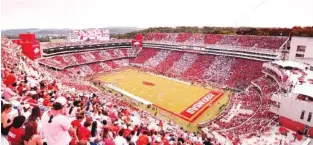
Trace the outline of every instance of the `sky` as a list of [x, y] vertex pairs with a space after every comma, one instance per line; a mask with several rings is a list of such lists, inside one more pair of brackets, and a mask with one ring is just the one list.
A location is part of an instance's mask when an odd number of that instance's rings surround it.
[[123, 27], [137, 27], [142, 28], [164, 26], [168, 26], [172, 27], [179, 26], [215, 26], [224, 27], [228, 26], [233, 27], [245, 26], [254, 27], [283, 27], [304, 26], [313, 26], [313, 0], [1, 0], [1, 18], [0, 25], [1, 29], [38, 28], [98, 28], [110, 26]]

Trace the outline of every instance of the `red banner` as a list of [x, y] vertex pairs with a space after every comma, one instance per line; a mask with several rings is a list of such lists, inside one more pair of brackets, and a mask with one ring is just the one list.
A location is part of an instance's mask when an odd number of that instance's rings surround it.
[[23, 33], [25, 34], [20, 34], [19, 36], [20, 40], [25, 41], [31, 42], [35, 42], [36, 41], [36, 37], [35, 34], [31, 33]]
[[140, 34], [136, 34], [135, 38], [137, 39], [135, 40], [141, 41], [143, 38], [144, 37]]
[[37, 58], [41, 57], [41, 55], [40, 42], [36, 40], [36, 38], [35, 34], [31, 33], [26, 33], [24, 34], [20, 34], [20, 40], [15, 40], [15, 42], [19, 42], [22, 48], [22, 52], [29, 58], [33, 60], [35, 60]]
[[33, 60], [35, 60], [37, 58], [41, 57], [40, 43], [37, 41], [33, 43], [27, 43], [21, 44], [22, 48], [22, 52], [29, 58]]

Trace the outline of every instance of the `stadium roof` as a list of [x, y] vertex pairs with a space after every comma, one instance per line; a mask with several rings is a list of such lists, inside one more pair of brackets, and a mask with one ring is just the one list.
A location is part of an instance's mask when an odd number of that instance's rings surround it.
[[292, 61], [286, 60], [288, 61], [278, 60], [280, 61], [275, 61], [274, 63], [285, 68], [286, 67], [299, 68], [297, 69], [305, 70], [306, 65], [305, 64], [294, 61]]
[[313, 85], [305, 84], [301, 85], [296, 85], [293, 91], [293, 93], [298, 94], [300, 94], [312, 97], [313, 99], [313, 90], [312, 92]]
[[313, 90], [312, 92], [313, 86], [313, 71], [306, 68], [310, 67], [309, 66], [302, 63], [297, 62], [293, 61], [283, 61], [282, 60], [273, 62], [274, 63], [285, 68], [287, 67], [294, 68], [298, 68], [298, 70], [296, 70], [284, 69], [284, 72], [288, 75], [289, 79], [289, 81], [294, 87], [294, 89], [292, 91], [292, 93], [305, 95], [308, 96], [313, 97]]

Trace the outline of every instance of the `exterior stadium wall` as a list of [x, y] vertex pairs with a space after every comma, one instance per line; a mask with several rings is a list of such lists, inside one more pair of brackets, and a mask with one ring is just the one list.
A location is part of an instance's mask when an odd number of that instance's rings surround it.
[[[313, 107], [312, 102], [302, 101], [295, 101], [294, 99], [287, 97], [275, 95], [272, 97], [272, 101], [279, 102], [279, 107], [271, 107], [270, 110], [271, 111], [279, 115], [280, 117], [279, 119], [280, 125], [290, 129], [296, 131], [304, 132], [305, 128], [309, 128], [308, 131], [307, 135], [313, 137], [313, 120], [312, 116], [310, 121], [308, 120], [309, 116], [309, 113], [313, 113]], [[303, 117], [302, 114], [303, 110], [304, 112]], [[294, 94], [292, 95], [296, 95], [298, 94]], [[302, 120], [301, 118], [302, 115]]]
[[[292, 37], [290, 44], [289, 59], [293, 59], [291, 60], [297, 59], [302, 57], [296, 57], [297, 53], [299, 55], [304, 55], [303, 58], [312, 58], [313, 60], [313, 37]], [[305, 50], [303, 51], [299, 51], [301, 48]]]
[[[301, 123], [287, 118], [282, 116], [281, 117], [280, 115], [279, 120], [280, 125], [290, 129], [294, 131], [298, 131], [303, 132], [305, 128], [305, 125]], [[307, 135], [311, 137], [313, 137], [313, 127], [309, 127]]]
[[[273, 101], [281, 103], [280, 104], [280, 105], [277, 112], [275, 113], [277, 113], [281, 116], [287, 117], [291, 119], [306, 125], [313, 127], [313, 118], [311, 118], [311, 121], [308, 121], [309, 114], [310, 112], [313, 113], [313, 107], [312, 102], [302, 101], [297, 100], [296, 102], [293, 98], [292, 98], [281, 96], [281, 100], [278, 95], [274, 95], [272, 98]], [[305, 112], [302, 120], [300, 117], [302, 113], [303, 110]], [[294, 95], [296, 95], [295, 93]]]

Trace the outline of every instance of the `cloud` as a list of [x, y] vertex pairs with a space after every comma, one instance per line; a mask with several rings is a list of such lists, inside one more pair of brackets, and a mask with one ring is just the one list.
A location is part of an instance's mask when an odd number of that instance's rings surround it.
[[[181, 0], [179, 1], [173, 0], [97, 0], [15, 0], [2, 0], [1, 13], [2, 11], [2, 18], [1, 27], [6, 29], [13, 28], [82, 28], [95, 27], [118, 26], [131, 26], [142, 27], [165, 26], [242, 26], [265, 27], [291, 27], [295, 25], [306, 26], [313, 26], [313, 8], [311, 8], [313, 4], [312, 0], [229, 0]], [[133, 17], [138, 17], [139, 19], [134, 20]]]

